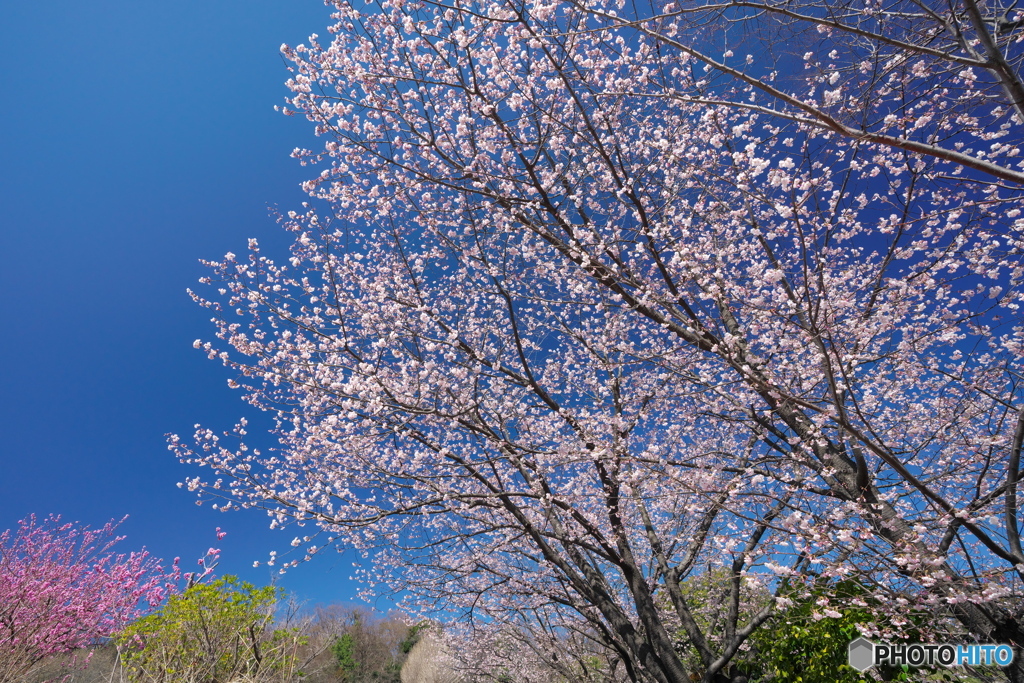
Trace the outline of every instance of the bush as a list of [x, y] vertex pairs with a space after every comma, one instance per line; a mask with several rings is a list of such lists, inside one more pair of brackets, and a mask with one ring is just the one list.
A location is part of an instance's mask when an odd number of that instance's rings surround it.
[[877, 616], [869, 607], [844, 607], [839, 610], [840, 617], [814, 617], [819, 610], [816, 600], [824, 595], [843, 604], [856, 597], [865, 597], [866, 591], [854, 581], [845, 581], [834, 585], [822, 586], [803, 599], [794, 600], [793, 605], [779, 614], [774, 620], [774, 628], [760, 630], [751, 638], [761, 657], [761, 665], [774, 681], [785, 683], [814, 680], [854, 683], [865, 680], [865, 676], [859, 674], [847, 665], [847, 649], [849, 642], [861, 635], [857, 625], [874, 622]]
[[[758, 667], [768, 680], [780, 683], [800, 683], [804, 681], [826, 681], [838, 683], [861, 683], [874, 680], [879, 676], [884, 680], [901, 681], [925, 680], [934, 681], [954, 680], [954, 673], [940, 669], [909, 669], [905, 667], [878, 666], [870, 673], [858, 673], [847, 664], [849, 643], [861, 635], [861, 627], [886, 625], [890, 622], [883, 607], [867, 587], [855, 580], [847, 579], [834, 582], [821, 582], [804, 595], [791, 594], [792, 605], [777, 614], [767, 628], [756, 632], [750, 640], [758, 654]], [[925, 636], [920, 629], [925, 623], [933, 630], [943, 629], [943, 625], [936, 614], [905, 610], [903, 614], [902, 639], [906, 642], [940, 642], [950, 639], [936, 636]], [[962, 671], [955, 673], [955, 681], [978, 681]], [[824, 616], [823, 604], [829, 604], [838, 615]]]
[[281, 592], [272, 586], [257, 588], [232, 576], [226, 576], [211, 583], [195, 585], [180, 595], [171, 597], [163, 609], [136, 622], [117, 635], [117, 642], [128, 677], [134, 683], [225, 683], [243, 677], [249, 680], [289, 680], [295, 673], [295, 653], [302, 640], [295, 630], [267, 632], [273, 621], [273, 611]]
[[402, 654], [408, 655], [414, 646], [418, 643], [422, 636], [422, 632], [430, 626], [430, 622], [421, 622], [409, 628], [407, 637], [400, 643], [399, 648]]

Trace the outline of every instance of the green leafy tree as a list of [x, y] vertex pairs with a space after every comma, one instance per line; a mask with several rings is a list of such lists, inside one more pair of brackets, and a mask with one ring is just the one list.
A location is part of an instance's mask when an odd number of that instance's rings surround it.
[[752, 639], [760, 670], [772, 680], [782, 683], [799, 683], [803, 681], [828, 681], [838, 683], [858, 683], [868, 680], [847, 665], [847, 650], [849, 642], [861, 635], [856, 625], [874, 622], [876, 618], [869, 606], [850, 606], [836, 610], [841, 616], [822, 616], [818, 600], [828, 594], [829, 601], [849, 604], [851, 599], [862, 596], [866, 591], [852, 580], [817, 589], [808, 596], [794, 601], [790, 607], [781, 612], [770, 627], [755, 633]]
[[[801, 597], [792, 597], [792, 604], [752, 638], [752, 645], [757, 657], [753, 672], [759, 674], [762, 680], [784, 683], [827, 681], [838, 683], [859, 683], [878, 680], [896, 681], [978, 681], [974, 678], [965, 678], [965, 671], [952, 672], [940, 669], [877, 666], [870, 675], [859, 674], [848, 665], [848, 644], [861, 635], [860, 625], [876, 625], [885, 621], [879, 602], [865, 586], [853, 579], [831, 583], [823, 583]], [[901, 629], [906, 642], [936, 641], [936, 636], [927, 636], [920, 630], [926, 623], [931, 631], [941, 630], [941, 623], [935, 619], [936, 615], [907, 611], [904, 615], [908, 622]]]
[[161, 610], [134, 623], [119, 633], [116, 639], [128, 677], [134, 683], [226, 683], [240, 677], [250, 680], [287, 680], [294, 672], [296, 650], [302, 638], [294, 631], [267, 632], [273, 621], [273, 610], [282, 593], [272, 586], [258, 588], [233, 576], [226, 576], [211, 583], [194, 585], [180, 595], [171, 597]]
[[332, 651], [337, 661], [340, 672], [345, 681], [351, 680], [353, 676], [357, 671], [359, 667], [359, 663], [355, 657], [355, 639], [351, 633], [346, 633], [337, 638], [332, 647]]
[[348, 608], [339, 610], [321, 610], [318, 618], [322, 623], [321, 628], [328, 628], [331, 635], [329, 648], [333, 658], [333, 666], [335, 677], [346, 683], [399, 683], [401, 668], [408, 651], [404, 649], [407, 642], [414, 638], [405, 620], [395, 615], [384, 618], [374, 612], [361, 608]]
[[[975, 678], [953, 678], [954, 674], [943, 670], [913, 669], [906, 667], [877, 667], [868, 675], [859, 674], [847, 664], [848, 644], [862, 633], [859, 625], [876, 625], [885, 620], [878, 600], [861, 584], [854, 580], [835, 582], [820, 582], [809, 590], [798, 590], [794, 587], [782, 594], [791, 604], [778, 612], [748, 640], [748, 647], [734, 657], [730, 667], [730, 675], [743, 675], [753, 683], [815, 683], [822, 680], [831, 683], [864, 683], [881, 679], [887, 681], [979, 681]], [[726, 599], [730, 574], [726, 569], [714, 569], [683, 583], [683, 594], [703, 632], [712, 639], [719, 638], [728, 605]], [[743, 584], [739, 608], [739, 623], [743, 624], [770, 599], [767, 591]], [[901, 629], [906, 642], [936, 640], [923, 635], [919, 629], [926, 621], [933, 630], [939, 626], [933, 615], [909, 612], [904, 615], [910, 623]], [[699, 659], [681, 629], [677, 648], [695, 670], [699, 670]]]

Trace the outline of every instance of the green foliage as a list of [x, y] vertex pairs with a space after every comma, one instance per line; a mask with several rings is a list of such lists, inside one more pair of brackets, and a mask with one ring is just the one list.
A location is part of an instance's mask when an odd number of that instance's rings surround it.
[[226, 576], [209, 584], [197, 584], [180, 595], [171, 597], [163, 609], [134, 623], [117, 635], [116, 641], [122, 654], [123, 664], [132, 683], [224, 683], [243, 676], [253, 680], [268, 679], [281, 675], [290, 675], [295, 665], [295, 651], [301, 640], [296, 631], [276, 631], [268, 636], [266, 632], [273, 620], [273, 610], [281, 591], [271, 586], [257, 588], [232, 576]]
[[409, 628], [408, 635], [399, 645], [401, 653], [407, 655], [421, 638], [421, 635], [424, 630], [430, 626], [429, 622], [422, 622]]
[[[884, 667], [865, 677], [847, 665], [848, 644], [860, 635], [858, 624], [876, 623], [880, 617], [877, 600], [859, 582], [848, 580], [835, 583], [822, 583], [807, 594], [798, 596], [790, 592], [791, 604], [755, 631], [747, 642], [748, 646], [733, 658], [731, 673], [743, 673], [752, 681], [769, 681], [773, 683], [860, 683], [877, 680], [876, 674], [890, 681], [943, 680], [946, 672]], [[729, 588], [729, 571], [722, 569], [711, 571], [688, 581], [682, 586], [684, 597], [693, 612], [698, 625], [713, 644], [718, 639], [725, 613]], [[768, 592], [744, 587], [741, 592], [740, 627], [757, 611], [767, 604]], [[700, 661], [693, 647], [688, 647], [685, 632], [679, 631], [680, 644], [687, 664], [695, 671], [701, 670]], [[917, 628], [926, 618], [919, 614], [907, 614], [911, 629], [903, 629], [909, 642], [921, 641]], [[820, 616], [826, 608], [840, 613], [838, 617]]]
[[331, 635], [328, 648], [333, 656], [333, 671], [335, 679], [347, 683], [400, 683], [400, 672], [407, 653], [402, 650], [406, 642], [410, 650], [414, 641], [409, 628], [403, 619], [390, 616], [384, 619], [367, 610], [356, 608], [344, 610], [321, 610], [318, 616], [321, 626], [328, 628]]
[[[871, 677], [860, 674], [847, 665], [849, 643], [860, 635], [858, 624], [877, 623], [880, 617], [879, 603], [863, 585], [852, 579], [816, 587], [809, 595], [794, 600], [792, 605], [756, 632], [751, 639], [757, 653], [760, 671], [773, 682], [794, 683], [813, 681], [833, 681], [837, 683], [858, 683], [876, 680], [876, 675], [891, 681], [927, 680], [932, 681], [953, 680], [949, 671], [886, 666], [874, 669]], [[927, 615], [911, 612], [904, 615], [910, 625], [902, 630], [908, 642], [920, 642], [924, 639], [918, 628], [928, 619]], [[818, 603], [826, 600], [840, 616], [815, 618], [824, 608]]]
[[855, 597], [864, 602], [865, 589], [855, 582], [845, 581], [837, 584], [817, 589], [809, 596], [798, 600], [752, 636], [752, 643], [758, 654], [758, 662], [762, 671], [781, 683], [828, 681], [836, 683], [858, 683], [872, 679], [860, 675], [847, 664], [848, 644], [860, 635], [857, 624], [874, 622], [876, 618], [869, 606], [848, 606], [838, 611], [842, 616], [815, 619], [814, 614], [822, 611], [817, 600], [827, 596], [830, 601], [846, 604]]
[[343, 679], [347, 681], [352, 679], [359, 666], [359, 662], [355, 658], [355, 639], [351, 633], [345, 633], [336, 639], [332, 647], [332, 651], [335, 657]]

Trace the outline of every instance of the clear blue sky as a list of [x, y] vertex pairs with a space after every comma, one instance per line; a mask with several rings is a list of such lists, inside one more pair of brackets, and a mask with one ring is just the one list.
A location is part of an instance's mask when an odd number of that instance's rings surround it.
[[[257, 237], [267, 250], [283, 250], [286, 236], [268, 215], [268, 204], [291, 210], [305, 198], [297, 184], [310, 173], [287, 156], [295, 146], [313, 146], [311, 124], [273, 112], [287, 94], [279, 45], [303, 42], [311, 32], [325, 34], [330, 12], [317, 0], [178, 0], [166, 4], [123, 0], [5, 2], [0, 9], [0, 369], [0, 531], [30, 513], [55, 513], [96, 526], [127, 513], [125, 551], [144, 546], [166, 560], [180, 554], [187, 568], [213, 543], [215, 526], [227, 531], [219, 573], [236, 573], [251, 581], [267, 583], [269, 570], [251, 568], [272, 549], [286, 550], [292, 534], [267, 531], [267, 518], [258, 512], [217, 514], [175, 484], [192, 473], [166, 450], [165, 433], [191, 434], [194, 422], [225, 429], [250, 411], [225, 384], [229, 372], [191, 347], [194, 339], [213, 337], [207, 314], [185, 295], [204, 271], [196, 260], [244, 251], [247, 237]], [[280, 584], [312, 603], [351, 600], [351, 557], [331, 553], [287, 573]]]

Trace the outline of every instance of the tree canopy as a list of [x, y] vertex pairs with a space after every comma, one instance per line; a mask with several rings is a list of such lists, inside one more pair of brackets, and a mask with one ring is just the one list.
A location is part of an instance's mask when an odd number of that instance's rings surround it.
[[[279, 448], [267, 454], [244, 443], [244, 422], [228, 437], [200, 428], [193, 446], [174, 436], [172, 446], [183, 460], [211, 467], [219, 479], [191, 478], [189, 487], [227, 500], [223, 507], [267, 507], [277, 523], [314, 522], [323, 532], [296, 539], [300, 561], [332, 543], [360, 549], [374, 561], [365, 578], [405, 593], [422, 608], [497, 628], [500, 623], [583, 634], [614, 653], [616, 671], [634, 681], [730, 680], [732, 659], [798, 585], [851, 580], [870, 591], [880, 616], [861, 630], [868, 636], [905, 636], [911, 611], [952, 617], [963, 634], [1019, 647], [1010, 680], [1022, 680], [1021, 550], [1017, 495], [1024, 426], [1021, 391], [1022, 166], [1019, 14], [1011, 7], [973, 2], [699, 2], [686, 5], [484, 0], [454, 3], [389, 0], [364, 7], [338, 1], [329, 40], [282, 48], [294, 71], [286, 113], [306, 116], [326, 144], [294, 155], [319, 173], [304, 185], [312, 201], [281, 218], [295, 238], [289, 259], [276, 263], [251, 240], [248, 255], [209, 263], [219, 295], [195, 294], [214, 314], [220, 341], [195, 344], [231, 367], [246, 400], [276, 417]], [[685, 583], [721, 567], [728, 576], [720, 620], [697, 619]], [[838, 618], [840, 605], [821, 595], [815, 618]], [[680, 628], [698, 665], [677, 650]]]

